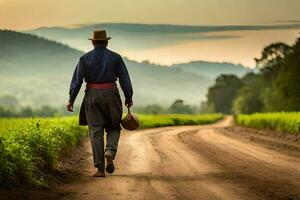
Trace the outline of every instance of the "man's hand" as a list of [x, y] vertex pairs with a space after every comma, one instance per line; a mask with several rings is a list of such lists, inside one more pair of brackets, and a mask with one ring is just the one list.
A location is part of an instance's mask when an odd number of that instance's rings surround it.
[[69, 102], [68, 102], [66, 106], [66, 107], [69, 112], [73, 112], [73, 103]]
[[132, 107], [133, 103], [134, 102], [128, 102], [124, 104], [126, 105], [125, 106], [129, 108]]

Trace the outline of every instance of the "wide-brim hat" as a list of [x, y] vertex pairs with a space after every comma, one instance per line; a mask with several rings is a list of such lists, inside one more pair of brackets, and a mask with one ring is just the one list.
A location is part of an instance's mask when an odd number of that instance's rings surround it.
[[110, 40], [111, 38], [112, 37], [107, 37], [106, 31], [104, 30], [97, 30], [93, 32], [93, 38], [89, 38], [89, 40], [96, 41], [106, 40]]

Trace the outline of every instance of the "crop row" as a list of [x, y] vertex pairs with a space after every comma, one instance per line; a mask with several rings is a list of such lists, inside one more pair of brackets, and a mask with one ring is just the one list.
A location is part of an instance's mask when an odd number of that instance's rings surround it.
[[254, 128], [261, 129], [267, 129], [274, 130], [282, 132], [298, 134], [300, 133], [300, 112], [294, 112], [286, 113], [283, 112], [279, 113], [257, 113], [249, 115], [237, 115], [236, 120], [237, 124]]
[[0, 119], [0, 185], [19, 184], [25, 183], [30, 184], [45, 184], [46, 174], [54, 168], [58, 160], [59, 156], [64, 150], [77, 144], [83, 136], [87, 134], [86, 129], [78, 126], [76, 118], [72, 117], [68, 117], [64, 118], [26, 119]]
[[194, 125], [211, 124], [222, 119], [224, 115], [220, 114], [210, 114], [190, 115], [171, 114], [169, 115], [139, 115], [139, 117], [141, 121], [141, 128], [147, 128], [160, 127], [169, 126], [188, 125]]

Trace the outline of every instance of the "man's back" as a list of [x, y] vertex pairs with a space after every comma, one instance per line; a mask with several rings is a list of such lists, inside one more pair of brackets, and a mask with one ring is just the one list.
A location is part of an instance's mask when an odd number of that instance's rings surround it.
[[77, 66], [74, 72], [70, 88], [70, 97], [69, 101], [74, 102], [79, 91], [82, 83], [83, 79], [88, 83], [111, 83], [116, 82], [119, 78], [120, 85], [124, 93], [125, 99], [125, 103], [132, 102], [132, 87], [129, 75], [126, 67], [122, 57], [118, 54], [108, 49], [104, 46], [98, 45], [91, 51], [85, 54], [81, 57]]
[[81, 58], [84, 64], [85, 76], [85, 81], [88, 83], [106, 83], [113, 82], [117, 81], [117, 76], [120, 70], [119, 68], [122, 67], [123, 63], [121, 56], [116, 53], [111, 51], [105, 47], [101, 45], [97, 46], [91, 51], [82, 56]]

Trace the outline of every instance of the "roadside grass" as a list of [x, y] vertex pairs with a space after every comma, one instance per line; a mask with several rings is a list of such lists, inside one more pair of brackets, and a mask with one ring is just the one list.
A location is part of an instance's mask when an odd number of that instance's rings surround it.
[[278, 113], [258, 113], [247, 115], [237, 115], [236, 120], [237, 124], [244, 126], [260, 129], [268, 129], [283, 132], [296, 134], [300, 134], [300, 112], [280, 112]]

